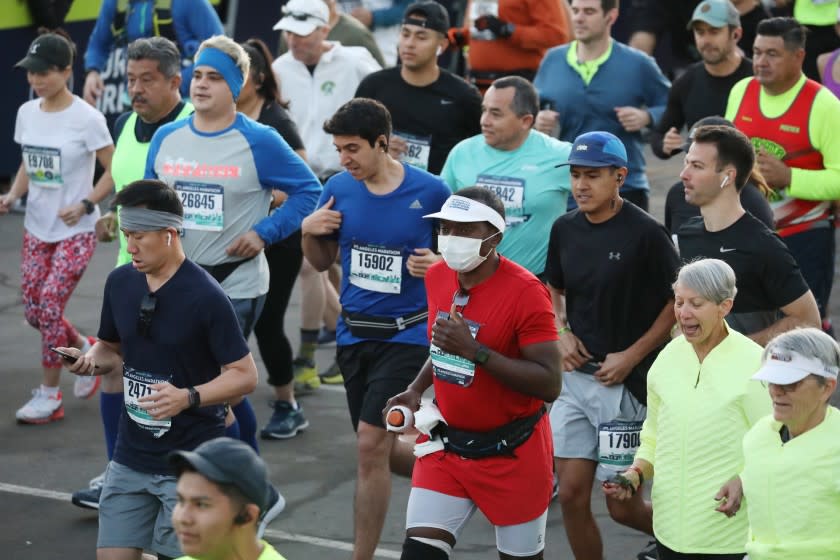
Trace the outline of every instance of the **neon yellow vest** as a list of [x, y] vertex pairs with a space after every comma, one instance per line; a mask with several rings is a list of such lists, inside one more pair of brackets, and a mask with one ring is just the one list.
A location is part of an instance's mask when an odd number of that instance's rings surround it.
[[794, 7], [794, 17], [801, 23], [805, 25], [824, 26], [832, 26], [837, 22], [838, 14], [838, 0], [796, 0]]
[[[138, 142], [135, 136], [134, 131], [137, 118], [137, 114], [132, 112], [121, 131], [112, 160], [111, 171], [117, 193], [127, 184], [144, 178], [146, 161], [150, 144]], [[120, 248], [117, 261], [117, 267], [132, 262], [127, 250], [125, 237], [119, 234]], [[175, 119], [176, 121], [187, 117], [194, 112], [194, 108], [189, 102], [185, 102], [184, 106]]]

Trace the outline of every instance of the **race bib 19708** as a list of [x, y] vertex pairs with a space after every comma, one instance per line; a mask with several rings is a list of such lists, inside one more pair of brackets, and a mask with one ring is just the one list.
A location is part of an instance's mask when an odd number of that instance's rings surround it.
[[401, 250], [382, 246], [353, 242], [350, 256], [351, 260], [349, 282], [357, 287], [372, 291], [389, 294], [399, 294], [401, 290], [402, 269], [403, 259]]
[[190, 182], [175, 182], [175, 188], [181, 199], [184, 210], [184, 229], [221, 232], [224, 225], [224, 210], [223, 206], [224, 194], [223, 187], [219, 185]]
[[30, 183], [43, 188], [51, 188], [56, 189], [61, 187], [63, 183], [61, 172], [61, 153], [60, 149], [55, 148], [24, 145], [22, 148], [23, 154], [23, 160]]

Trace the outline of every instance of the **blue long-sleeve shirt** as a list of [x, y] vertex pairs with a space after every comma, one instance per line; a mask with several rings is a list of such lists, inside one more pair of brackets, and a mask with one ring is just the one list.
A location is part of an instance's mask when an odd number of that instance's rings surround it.
[[[224, 30], [218, 15], [208, 0], [173, 0], [171, 9], [174, 28], [182, 58], [191, 59], [202, 41], [214, 35], [224, 34]], [[103, 0], [99, 13], [84, 56], [84, 65], [86, 70], [93, 69], [103, 72], [114, 43], [114, 37], [111, 29], [116, 11], [117, 0]], [[155, 0], [131, 0], [126, 14], [125, 31], [128, 44], [136, 39], [154, 36], [153, 18]], [[192, 64], [182, 68], [182, 95], [188, 95], [192, 69]]]
[[372, 17], [373, 21], [372, 28], [374, 29], [396, 25], [402, 22], [403, 15], [405, 10], [412, 2], [412, 0], [394, 0], [391, 7], [372, 10]]
[[553, 48], [547, 53], [540, 66], [534, 82], [542, 101], [551, 100], [560, 115], [560, 139], [571, 142], [582, 133], [598, 130], [610, 132], [616, 135], [625, 145], [628, 155], [629, 172], [623, 189], [650, 190], [646, 175], [641, 132], [626, 132], [616, 116], [615, 107], [628, 106], [646, 109], [652, 118], [651, 126], [661, 117], [666, 105], [670, 83], [650, 56], [613, 40], [610, 55], [598, 68], [588, 85], [581, 76], [567, 61], [567, 56], [574, 43]]

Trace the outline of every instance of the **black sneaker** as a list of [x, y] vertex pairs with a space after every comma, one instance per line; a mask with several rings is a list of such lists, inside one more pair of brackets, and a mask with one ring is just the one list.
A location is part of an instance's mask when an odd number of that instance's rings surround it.
[[287, 401], [274, 401], [274, 413], [266, 426], [261, 431], [261, 438], [266, 439], [288, 439], [297, 435], [299, 431], [308, 428], [309, 423], [304, 417], [300, 406], [296, 409]]
[[83, 508], [97, 510], [99, 509], [99, 503], [102, 487], [98, 485], [98, 487], [81, 490], [73, 493], [71, 500], [74, 505]]
[[650, 541], [645, 549], [640, 552], [637, 556], [637, 560], [658, 560], [658, 556], [657, 545], [656, 541]]

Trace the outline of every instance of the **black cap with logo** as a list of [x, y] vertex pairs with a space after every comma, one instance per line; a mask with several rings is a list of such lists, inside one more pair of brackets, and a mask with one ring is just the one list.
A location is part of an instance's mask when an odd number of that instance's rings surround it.
[[[439, 32], [446, 35], [450, 26], [449, 15], [445, 8], [438, 2], [431, 0], [423, 0], [425, 1], [416, 2], [408, 6], [404, 13], [402, 24], [416, 25]], [[422, 19], [414, 16], [422, 16], [426, 19]]]
[[73, 47], [67, 39], [55, 33], [48, 33], [40, 36], [33, 41], [29, 48], [25, 57], [14, 66], [21, 67], [31, 72], [44, 72], [54, 67], [62, 70], [72, 65], [73, 59]]

